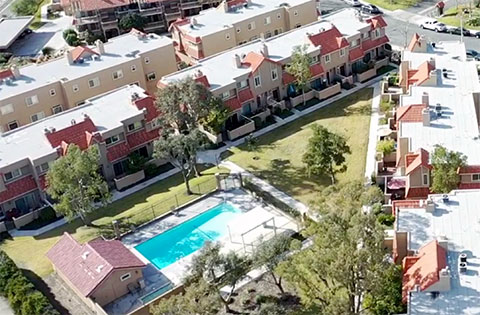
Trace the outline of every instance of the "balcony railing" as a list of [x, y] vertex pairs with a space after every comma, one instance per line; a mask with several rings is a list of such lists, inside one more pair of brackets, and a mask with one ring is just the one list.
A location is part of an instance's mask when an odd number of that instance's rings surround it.
[[241, 116], [244, 120], [238, 123], [242, 124], [240, 125], [229, 127], [227, 125], [227, 133], [229, 140], [233, 140], [250, 133], [254, 131], [255, 131], [255, 125], [254, 121], [249, 118], [242, 115]]

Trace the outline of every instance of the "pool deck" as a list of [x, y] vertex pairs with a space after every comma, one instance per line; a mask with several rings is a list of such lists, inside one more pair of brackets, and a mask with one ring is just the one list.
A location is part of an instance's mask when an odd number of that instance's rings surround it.
[[[254, 230], [244, 237], [245, 242], [253, 243], [258, 241], [260, 237], [265, 240], [271, 237], [276, 233], [280, 233], [284, 231], [298, 231], [298, 224], [293, 220], [278, 210], [267, 205], [241, 189], [235, 189], [228, 191], [224, 191], [215, 193], [182, 209], [178, 215], [169, 215], [146, 225], [122, 238], [122, 242], [148, 266], [144, 271], [144, 276], [146, 287], [139, 292], [130, 293], [104, 307], [108, 314], [125, 314], [143, 305], [140, 298], [168, 285], [174, 287], [182, 283], [195, 253], [189, 255], [164, 268], [159, 270], [134, 248], [134, 247], [214, 207], [223, 202], [227, 202], [243, 212], [238, 221], [231, 225], [232, 231], [232, 239], [228, 236], [219, 239], [223, 246], [222, 251], [235, 251], [241, 253], [249, 252], [242, 242], [241, 233], [254, 227]], [[251, 219], [258, 214], [258, 227]], [[274, 220], [276, 229], [272, 227], [272, 219]], [[265, 223], [265, 218], [271, 221]], [[241, 230], [243, 225], [246, 230]]]

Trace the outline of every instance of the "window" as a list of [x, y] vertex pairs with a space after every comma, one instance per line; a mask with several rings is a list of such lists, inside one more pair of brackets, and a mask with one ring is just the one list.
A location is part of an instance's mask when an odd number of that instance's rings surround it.
[[265, 17], [264, 21], [264, 25], [269, 25], [271, 22], [271, 18], [272, 17], [269, 16]]
[[278, 35], [278, 34], [282, 33], [282, 29], [281, 28], [279, 29], [274, 30], [274, 35]]
[[343, 47], [340, 51], [340, 55], [342, 58], [345, 54], [345, 50]]
[[134, 123], [128, 125], [127, 128], [129, 132], [137, 130], [143, 127], [143, 125], [141, 121], [138, 121]]
[[294, 16], [298, 16], [298, 11], [296, 9], [294, 12]]
[[225, 35], [225, 39], [228, 40], [230, 40], [231, 36], [230, 38], [230, 33], [226, 33]]
[[248, 87], [248, 82], [247, 80], [243, 80], [237, 83], [237, 87], [238, 89], [242, 89]]
[[271, 69], [271, 73], [272, 81], [273, 81], [277, 80], [278, 76], [278, 72], [277, 68], [273, 68], [275, 69]]
[[39, 120], [45, 117], [45, 115], [43, 111], [41, 112], [39, 112], [31, 116], [31, 121], [34, 122]]
[[88, 80], [88, 85], [90, 88], [94, 88], [99, 86], [100, 85], [100, 81], [98, 77]]
[[472, 181], [480, 181], [480, 174], [472, 174]]
[[119, 135], [115, 135], [110, 137], [106, 139], [105, 138], [105, 142], [107, 146], [114, 144], [120, 141], [120, 139]]
[[153, 119], [151, 122], [151, 128], [154, 129], [158, 127], [160, 127], [159, 119]]
[[221, 94], [221, 98], [225, 100], [226, 99], [230, 98], [230, 91], [225, 91], [227, 92], [222, 92]]
[[281, 13], [278, 13], [277, 15], [277, 19], [281, 19]]
[[10, 172], [5, 173], [4, 176], [5, 181], [7, 182], [19, 177], [22, 176], [22, 172], [21, 169], [16, 169]]
[[268, 30], [265, 34], [265, 38], [270, 38], [272, 35], [273, 34], [269, 31]]
[[135, 72], [136, 70], [136, 65], [131, 65], [131, 72]]
[[250, 41], [252, 41], [258, 39], [258, 36], [256, 35], [252, 37], [251, 36]]
[[247, 43], [247, 41], [241, 41], [240, 43], [239, 41], [239, 46]]
[[423, 181], [423, 185], [429, 185], [429, 182], [428, 173], [425, 174], [424, 173], [422, 177]]
[[380, 31], [381, 30], [377, 29], [375, 31], [375, 36], [378, 37], [380, 36]]
[[131, 276], [131, 274], [129, 273], [127, 273], [123, 275], [120, 277], [121, 282], [122, 281], [124, 281], [130, 278]]
[[47, 162], [44, 163], [37, 166], [36, 167], [37, 173], [40, 174], [46, 173], [49, 169], [49, 163]]
[[73, 92], [78, 92], [79, 90], [78, 84], [77, 86], [76, 84], [72, 86]]
[[150, 58], [149, 57], [145, 57], [144, 60], [145, 64], [149, 64], [150, 62]]
[[152, 81], [156, 79], [156, 73], [154, 72], [149, 73], [147, 75], [147, 79], [148, 81]]
[[32, 106], [38, 103], [38, 99], [37, 95], [33, 95], [33, 96], [28, 97], [25, 99], [27, 106]]
[[261, 77], [259, 76], [255, 76], [254, 79], [254, 85], [256, 88], [261, 86]]
[[113, 80], [115, 80], [123, 78], [123, 72], [122, 70], [118, 70], [112, 73]]
[[350, 44], [351, 47], [355, 47], [359, 45], [359, 39], [355, 39], [357, 40], [353, 40]]
[[241, 31], [241, 28], [237, 28], [236, 31], [238, 33], [242, 32]]
[[364, 33], [362, 35], [363, 39], [365, 39], [369, 37], [369, 32]]
[[301, 26], [301, 24], [299, 23], [295, 25], [295, 28], [300, 28]]
[[6, 105], [5, 105], [1, 107], [0, 108], [0, 112], [2, 115], [6, 115], [10, 113], [14, 112], [14, 108], [12, 104], [8, 104]]
[[52, 96], [52, 97], [56, 95], [56, 90], [54, 89], [50, 89], [49, 92], [50, 96]]
[[312, 58], [312, 64], [315, 64], [319, 62], [319, 56], [318, 55], [314, 55]]
[[62, 105], [57, 105], [53, 107], [52, 108], [52, 112], [54, 115], [59, 113], [63, 111], [63, 109]]
[[329, 55], [325, 55], [325, 63], [329, 63], [330, 61], [330, 55], [328, 54]]
[[13, 122], [9, 122], [8, 125], [9, 130], [13, 130], [19, 127], [18, 122], [16, 121], [11, 121]]
[[254, 30], [255, 28], [255, 22], [252, 22], [248, 24], [247, 29], [250, 30]]

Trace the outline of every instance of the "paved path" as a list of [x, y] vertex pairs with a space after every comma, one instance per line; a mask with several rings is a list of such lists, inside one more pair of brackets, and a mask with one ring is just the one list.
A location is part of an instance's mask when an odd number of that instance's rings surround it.
[[3, 315], [14, 315], [14, 313], [9, 304], [7, 299], [3, 297], [0, 296], [0, 314]]
[[375, 159], [377, 139], [377, 132], [379, 124], [379, 117], [380, 93], [380, 87], [377, 83], [374, 87], [373, 95], [371, 112], [370, 125], [369, 137], [368, 146], [366, 158], [365, 177], [367, 178], [367, 182], [371, 182], [370, 181], [371, 176], [375, 169]]

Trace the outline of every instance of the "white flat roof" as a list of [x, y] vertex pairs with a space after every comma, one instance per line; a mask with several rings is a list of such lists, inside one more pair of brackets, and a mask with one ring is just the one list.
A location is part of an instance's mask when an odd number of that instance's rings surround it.
[[88, 115], [95, 125], [100, 133], [113, 129], [122, 125], [122, 121], [143, 113], [136, 106], [131, 103], [131, 97], [132, 93], [138, 93], [141, 97], [145, 97], [146, 95], [143, 89], [135, 85], [129, 85], [96, 97], [87, 100], [85, 105], [79, 106], [56, 115], [50, 116], [36, 122], [0, 135], [0, 168], [4, 167], [26, 158], [33, 160], [46, 156], [56, 151], [52, 146], [45, 135], [44, 129], [53, 127], [58, 131], [70, 126], [72, 121], [81, 122], [84, 120], [84, 114]]
[[0, 18], [0, 49], [7, 49], [17, 38], [27, 27], [31, 22], [33, 20], [33, 16], [20, 16], [22, 17], [4, 18]]
[[[236, 47], [209, 57], [199, 61], [197, 65], [185, 69], [163, 77], [161, 81], [166, 84], [183, 79], [188, 76], [193, 77], [196, 71], [199, 70], [206, 76], [211, 86], [211, 90], [217, 89], [235, 82], [235, 79], [251, 72], [250, 68], [246, 67], [237, 68], [234, 63], [234, 57], [237, 53], [239, 56], [246, 55], [250, 52], [260, 52], [262, 44], [262, 40], [258, 39], [242, 46]], [[319, 48], [313, 46], [307, 39], [307, 33], [313, 34], [317, 34], [321, 28], [327, 30], [332, 28], [332, 23], [327, 21], [317, 21], [301, 28], [295, 29], [264, 40], [264, 42], [268, 48], [268, 58], [274, 61], [281, 61], [290, 57], [294, 47], [306, 44], [309, 52]], [[334, 17], [338, 14], [343, 14], [343, 11], [356, 11], [353, 9], [346, 9], [334, 14], [330, 15], [332, 21], [336, 21]], [[347, 21], [333, 23], [339, 30], [342, 23], [350, 23]], [[366, 22], [362, 22], [365, 26], [370, 25]], [[222, 68], [222, 72], [217, 70]]]
[[[196, 24], [193, 28], [188, 24], [179, 26], [183, 32], [195, 37], [199, 36], [203, 36], [217, 32], [226, 26], [230, 27], [234, 24], [272, 11], [282, 6], [294, 7], [306, 3], [311, 2], [316, 0], [287, 0], [283, 1], [273, 0], [252, 0], [250, 4], [246, 7], [242, 5], [238, 5], [236, 10], [230, 10], [229, 12], [225, 12], [222, 7], [212, 8], [202, 11], [197, 15], [190, 18], [190, 19], [194, 18], [196, 20]], [[276, 19], [276, 16], [272, 16], [271, 19]]]
[[104, 44], [105, 52], [99, 60], [86, 60], [82, 63], [69, 64], [66, 57], [59, 58], [51, 61], [39, 64], [33, 64], [20, 68], [20, 78], [14, 80], [10, 83], [5, 82], [0, 84], [0, 100], [55, 82], [65, 79], [70, 80], [76, 79], [87, 75], [92, 74], [137, 58], [139, 54], [154, 50], [167, 45], [172, 45], [172, 40], [167, 37], [154, 34], [149, 34], [144, 38], [140, 38], [136, 35], [132, 33], [128, 33], [110, 40]]
[[[450, 195], [448, 203], [443, 203], [440, 196], [432, 196], [436, 206], [432, 214], [424, 209], [400, 209], [397, 215], [398, 224], [397, 231], [409, 231], [409, 249], [416, 250], [430, 241], [444, 236], [448, 242], [447, 261], [451, 274], [451, 289], [447, 292], [441, 292], [435, 299], [425, 292], [412, 292], [409, 308], [409, 314], [443, 314], [447, 315], [458, 314], [480, 314], [480, 209], [479, 205], [480, 195], [480, 190], [462, 191], [455, 191]], [[468, 269], [466, 273], [458, 274], [458, 257], [461, 252], [467, 253]]]
[[436, 48], [427, 53], [414, 53], [404, 50], [403, 59], [411, 62], [411, 68], [416, 69], [424, 62], [434, 57], [436, 69], [448, 69], [448, 78], [444, 78], [439, 74], [438, 86], [410, 86], [411, 95], [403, 97], [403, 105], [420, 104], [424, 92], [428, 93], [430, 107], [434, 108], [436, 104], [442, 105], [442, 117], [438, 118], [432, 111], [430, 126], [423, 126], [423, 123], [401, 122], [398, 136], [411, 138], [409, 151], [413, 152], [422, 147], [432, 153], [435, 145], [442, 145], [449, 149], [464, 153], [468, 159], [467, 163], [471, 165], [480, 165], [480, 146], [479, 131], [473, 96], [473, 92], [480, 92], [480, 86], [475, 61], [466, 61], [464, 44], [457, 42], [441, 42], [436, 44]]
[[340, 32], [347, 37], [357, 34], [361, 30], [366, 27], [371, 26], [365, 22], [366, 17], [361, 15], [356, 9], [346, 9], [344, 10], [336, 11], [335, 13], [323, 16], [323, 20], [329, 21], [335, 24]]

